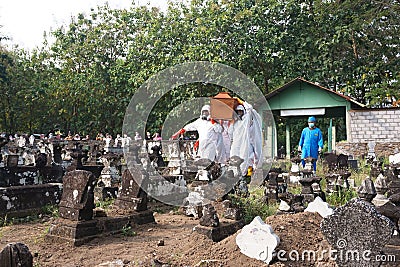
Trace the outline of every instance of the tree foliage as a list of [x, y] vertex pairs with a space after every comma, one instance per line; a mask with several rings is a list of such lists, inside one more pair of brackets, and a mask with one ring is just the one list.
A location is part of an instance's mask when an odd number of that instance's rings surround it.
[[[2, 91], [0, 125], [2, 132], [45, 132], [58, 128], [68, 131], [94, 135], [100, 131], [114, 134], [121, 131], [124, 114], [131, 97], [140, 86], [153, 75], [168, 67], [191, 61], [207, 61], [223, 63], [241, 71], [252, 79], [265, 94], [299, 76], [350, 96], [363, 103], [373, 106], [390, 106], [400, 98], [399, 83], [399, 4], [397, 0], [366, 1], [356, 0], [317, 1], [303, 0], [192, 0], [189, 4], [171, 3], [166, 11], [162, 12], [158, 8], [133, 6], [129, 9], [114, 10], [107, 5], [95, 8], [88, 14], [77, 14], [71, 22], [45, 35], [56, 41], [44, 40], [44, 46], [29, 52], [15, 48], [10, 50], [0, 45], [0, 87]], [[168, 112], [186, 99], [198, 96], [210, 96], [222, 89], [208, 84], [190, 84], [173, 89], [157, 103], [148, 122], [149, 129], [157, 130]]]

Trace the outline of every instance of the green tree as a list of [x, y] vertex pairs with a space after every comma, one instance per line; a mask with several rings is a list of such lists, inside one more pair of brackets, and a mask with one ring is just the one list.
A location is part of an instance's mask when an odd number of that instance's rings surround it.
[[[207, 61], [223, 63], [239, 70], [250, 77], [265, 94], [298, 76], [351, 96], [360, 102], [375, 106], [389, 106], [399, 99], [399, 20], [399, 4], [397, 0], [372, 1], [365, 3], [360, 0], [353, 1], [265, 0], [193, 0], [188, 4], [170, 3], [167, 12], [162, 12], [156, 8], [134, 6], [125, 10], [114, 10], [107, 5], [92, 9], [89, 15], [77, 14], [70, 23], [44, 35], [55, 39], [54, 43], [44, 40], [44, 47], [29, 54], [16, 48], [11, 51], [1, 48], [0, 75], [0, 85], [4, 96], [0, 101], [0, 105], [4, 112], [1, 116], [1, 128], [5, 131], [49, 131], [58, 124], [64, 131], [94, 134], [99, 131], [115, 134], [121, 131], [125, 110], [132, 96], [141, 85], [153, 75], [166, 68], [190, 61]], [[223, 89], [207, 83], [179, 86], [163, 96], [154, 108], [147, 124], [148, 129], [158, 130], [169, 111], [184, 100], [198, 96], [211, 96]], [[160, 97], [157, 90], [148, 87], [150, 97]]]

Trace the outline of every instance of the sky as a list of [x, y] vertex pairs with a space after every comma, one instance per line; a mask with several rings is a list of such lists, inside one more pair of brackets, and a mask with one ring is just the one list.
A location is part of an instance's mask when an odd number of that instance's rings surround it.
[[51, 29], [56, 29], [63, 25], [68, 25], [73, 15], [75, 18], [78, 13], [82, 13], [89, 14], [91, 8], [104, 5], [108, 1], [110, 8], [129, 8], [134, 1], [135, 5], [144, 5], [149, 4], [165, 10], [167, 6], [167, 0], [76, 0], [0, 0], [0, 33], [12, 39], [6, 42], [2, 41], [2, 45], [12, 46], [17, 45], [21, 48], [30, 50], [41, 45], [44, 39], [43, 34], [45, 31], [49, 33]]

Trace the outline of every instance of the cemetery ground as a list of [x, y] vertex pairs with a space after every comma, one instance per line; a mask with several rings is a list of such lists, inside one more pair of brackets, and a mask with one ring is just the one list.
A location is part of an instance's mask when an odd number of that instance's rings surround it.
[[[267, 266], [262, 262], [248, 257], [241, 253], [235, 240], [238, 233], [228, 237], [219, 242], [215, 242], [203, 235], [193, 231], [194, 227], [199, 224], [197, 219], [183, 215], [179, 208], [165, 205], [154, 200], [149, 202], [149, 209], [154, 212], [155, 223], [136, 226], [127, 226], [121, 229], [121, 233], [96, 238], [80, 246], [75, 247], [65, 243], [48, 242], [45, 238], [51, 224], [58, 216], [57, 206], [46, 207], [41, 215], [15, 220], [0, 217], [0, 247], [4, 247], [7, 243], [18, 242], [26, 244], [33, 256], [34, 266], [251, 266]], [[276, 250], [286, 252], [284, 256], [288, 261], [274, 259], [269, 266], [337, 266], [335, 262], [322, 252], [332, 249], [321, 232], [320, 225], [322, 218], [318, 213], [302, 212], [294, 214], [275, 215], [277, 204], [265, 205], [263, 201], [263, 187], [257, 187], [250, 190], [251, 195], [247, 198], [235, 198], [239, 206], [244, 207], [246, 224], [257, 215], [261, 216], [266, 223], [272, 226], [274, 231], [279, 237], [281, 242]], [[400, 237], [393, 237], [389, 245], [385, 247], [384, 252], [388, 255], [394, 255], [396, 262], [387, 262], [381, 266], [399, 266], [400, 256]], [[339, 206], [356, 196], [356, 191], [352, 189], [344, 194], [328, 196], [327, 201], [333, 206]], [[358, 186], [369, 170], [362, 169], [358, 171], [352, 171], [352, 176]], [[318, 254], [315, 259], [301, 256], [303, 251], [313, 251]], [[98, 202], [97, 206], [106, 210], [109, 206], [110, 202]], [[291, 251], [297, 251], [300, 255], [299, 260], [292, 261], [297, 255], [288, 256]], [[299, 187], [292, 187], [288, 190], [296, 193], [300, 191]], [[220, 208], [217, 202], [215, 206], [218, 213]], [[323, 172], [321, 165], [318, 172]], [[324, 179], [320, 184], [324, 186]]]
[[[34, 257], [34, 266], [162, 266], [161, 262], [167, 266], [263, 266], [262, 262], [248, 257], [242, 254], [235, 241], [235, 234], [219, 242], [214, 242], [210, 239], [192, 230], [198, 223], [197, 219], [180, 214], [178, 210], [158, 203], [152, 203], [148, 206], [155, 211], [156, 223], [124, 228], [121, 234], [107, 236], [95, 239], [81, 246], [75, 247], [66, 244], [46, 242], [45, 236], [53, 218], [48, 215], [34, 221], [25, 223], [16, 223], [2, 227], [0, 231], [1, 240], [0, 245], [2, 247], [11, 242], [21, 242], [27, 245]], [[286, 251], [308, 249], [317, 250], [325, 248], [329, 250], [329, 245], [324, 239], [322, 234], [319, 230], [319, 225], [322, 218], [318, 214], [305, 212], [293, 215], [268, 216], [266, 221], [282, 239], [279, 249]], [[291, 266], [314, 266], [312, 262], [302, 262], [296, 263], [290, 262]], [[286, 266], [283, 262], [277, 262], [271, 266]], [[336, 266], [332, 263], [325, 262], [326, 266]]]

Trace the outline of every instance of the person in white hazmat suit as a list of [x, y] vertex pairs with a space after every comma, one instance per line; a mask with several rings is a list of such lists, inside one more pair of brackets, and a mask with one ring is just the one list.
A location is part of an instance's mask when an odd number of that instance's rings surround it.
[[237, 156], [244, 160], [240, 167], [243, 176], [248, 175], [249, 168], [254, 169], [261, 166], [262, 162], [262, 134], [261, 117], [253, 107], [245, 101], [241, 103], [235, 109], [237, 117], [232, 125], [231, 124], [228, 131], [231, 139], [230, 157]]
[[180, 130], [170, 137], [171, 139], [175, 139], [179, 136], [187, 131], [197, 131], [199, 136], [198, 143], [198, 155], [200, 158], [204, 158], [221, 163], [225, 163], [227, 159], [226, 157], [222, 134], [223, 128], [220, 124], [213, 120], [210, 116], [210, 105], [204, 105], [201, 110], [201, 114], [199, 118], [193, 122], [186, 125]]

